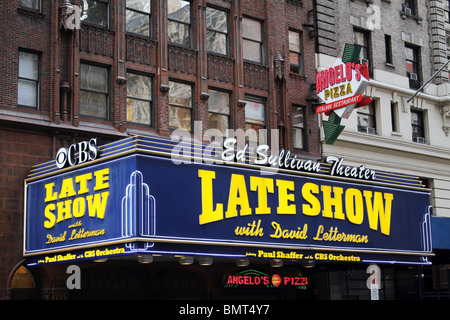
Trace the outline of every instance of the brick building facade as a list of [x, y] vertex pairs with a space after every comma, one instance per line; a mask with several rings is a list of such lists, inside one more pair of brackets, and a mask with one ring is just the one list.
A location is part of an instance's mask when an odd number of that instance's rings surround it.
[[[90, 1], [68, 0], [5, 0], [0, 3], [1, 38], [3, 45], [0, 60], [0, 68], [3, 72], [0, 82], [0, 249], [0, 298], [13, 297], [18, 293], [10, 288], [15, 272], [22, 263], [23, 209], [24, 197], [23, 182], [33, 165], [53, 158], [59, 148], [94, 136], [104, 143], [131, 135], [143, 134], [169, 136], [176, 129], [196, 130], [219, 129], [280, 129], [280, 145], [306, 158], [316, 159], [320, 157], [319, 129], [312, 105], [316, 99], [312, 89], [315, 73], [315, 42], [313, 6], [311, 1], [194, 0], [190, 1], [158, 0], [136, 1], [102, 0]], [[58, 287], [59, 277], [64, 271], [54, 269], [45, 276], [36, 275], [38, 291], [31, 294], [40, 298], [56, 299], [56, 291], [45, 291]]]

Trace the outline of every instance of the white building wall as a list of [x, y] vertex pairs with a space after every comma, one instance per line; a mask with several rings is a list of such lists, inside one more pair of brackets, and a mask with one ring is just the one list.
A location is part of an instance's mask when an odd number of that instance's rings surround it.
[[[379, 27], [370, 31], [371, 42], [373, 77], [364, 94], [375, 99], [377, 135], [358, 132], [357, 114], [356, 109], [348, 119], [342, 119], [341, 123], [346, 128], [333, 145], [326, 144], [322, 130], [323, 156], [332, 155], [344, 157], [346, 164], [353, 165], [364, 164], [373, 169], [415, 175], [425, 180], [431, 189], [431, 201], [434, 216], [450, 217], [450, 110], [450, 84], [445, 81], [448, 77], [447, 68], [440, 75], [439, 82], [436, 78], [424, 90], [408, 103], [416, 91], [409, 88], [409, 80], [406, 75], [404, 46], [406, 42], [419, 45], [421, 54], [422, 78], [424, 82], [431, 78], [440, 65], [435, 66], [438, 59], [433, 58], [433, 38], [430, 34], [428, 19], [428, 10], [432, 2], [441, 8], [443, 1], [428, 1], [418, 0], [418, 17], [402, 17], [400, 10], [402, 1], [398, 0], [387, 1], [381, 0], [374, 0], [373, 5], [379, 6], [381, 19]], [[324, 53], [317, 54], [316, 65], [318, 70], [329, 67], [342, 54], [345, 43], [353, 43], [352, 35], [354, 27], [367, 29], [367, 21], [370, 16], [366, 11], [370, 4], [365, 1], [336, 0], [335, 4], [336, 12], [336, 56]], [[428, 144], [412, 142], [411, 107], [425, 111], [425, 136]], [[393, 66], [385, 63], [384, 34], [390, 35], [392, 40]], [[392, 131], [391, 102], [396, 103], [397, 131]], [[319, 121], [327, 120], [327, 116], [321, 114]]]

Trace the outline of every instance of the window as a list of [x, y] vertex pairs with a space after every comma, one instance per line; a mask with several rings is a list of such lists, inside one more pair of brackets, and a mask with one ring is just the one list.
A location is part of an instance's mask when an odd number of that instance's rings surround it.
[[207, 47], [207, 51], [227, 55], [228, 41], [228, 16], [227, 12], [213, 8], [207, 7], [206, 10], [206, 17], [207, 39], [206, 45]]
[[420, 73], [419, 52], [419, 48], [411, 45], [406, 44], [405, 47], [406, 70], [407, 75], [409, 79], [411, 89], [416, 89], [420, 88]]
[[262, 26], [261, 22], [251, 19], [247, 18], [243, 18], [242, 22], [243, 30], [243, 59], [261, 63], [262, 63], [263, 59], [263, 47]]
[[191, 9], [189, 1], [177, 0], [168, 0], [168, 42], [174, 43], [186, 46], [191, 46]]
[[305, 108], [301, 106], [295, 106], [294, 104], [292, 112], [293, 120], [293, 147], [299, 149], [304, 149], [305, 134]]
[[370, 33], [362, 30], [354, 30], [354, 44], [361, 46], [360, 57], [358, 57], [362, 60], [366, 60], [370, 68]]
[[40, 12], [41, 10], [41, 0], [19, 0], [19, 6], [25, 8], [35, 10]]
[[261, 144], [267, 144], [267, 136], [265, 128], [265, 107], [264, 100], [260, 98], [256, 97], [252, 97], [248, 96], [245, 100], [246, 103], [245, 108], [245, 122], [246, 138], [249, 143], [254, 142]]
[[265, 126], [265, 107], [264, 103], [260, 99], [254, 98], [247, 98], [246, 101], [245, 110], [246, 130], [250, 128], [256, 130], [263, 129]]
[[209, 128], [214, 128], [225, 134], [227, 129], [229, 129], [230, 107], [230, 96], [228, 93], [211, 89], [207, 91], [209, 95], [208, 104], [208, 112]]
[[290, 65], [290, 71], [294, 73], [300, 74], [304, 73], [303, 69], [302, 40], [302, 36], [301, 32], [298, 32], [289, 30], [289, 43]]
[[184, 129], [192, 132], [192, 89], [191, 85], [170, 81], [169, 82], [169, 127], [172, 129]]
[[108, 0], [81, 0], [80, 5], [80, 19], [81, 21], [105, 27], [108, 27]]
[[126, 0], [126, 31], [132, 33], [139, 34], [145, 36], [151, 36], [151, 0]]
[[398, 111], [398, 103], [396, 102], [391, 101], [391, 121], [392, 131], [394, 132], [398, 132], [398, 115], [397, 117]]
[[138, 123], [148, 125], [152, 125], [152, 79], [149, 77], [132, 73], [127, 73], [127, 100], [126, 121], [131, 122]]
[[373, 101], [371, 104], [361, 107], [357, 109], [358, 123], [358, 131], [361, 132], [373, 134], [376, 134], [376, 128], [375, 107]]
[[411, 116], [412, 134], [412, 138], [414, 142], [425, 143], [425, 139], [424, 118], [424, 112], [420, 110], [415, 109], [411, 109]]
[[84, 115], [97, 117], [106, 119], [108, 115], [107, 113], [108, 109], [108, 94], [109, 90], [108, 79], [108, 70], [107, 68], [81, 63], [80, 90], [80, 113]]
[[402, 11], [408, 14], [415, 15], [416, 15], [416, 0], [404, 0], [402, 6]]
[[23, 106], [35, 108], [37, 109], [39, 106], [39, 70], [40, 68], [39, 55], [37, 54], [23, 51], [19, 51], [19, 61], [18, 84], [18, 105]]
[[387, 64], [391, 64], [393, 63], [392, 54], [392, 49], [391, 36], [389, 35], [385, 35], [385, 50], [386, 62]]

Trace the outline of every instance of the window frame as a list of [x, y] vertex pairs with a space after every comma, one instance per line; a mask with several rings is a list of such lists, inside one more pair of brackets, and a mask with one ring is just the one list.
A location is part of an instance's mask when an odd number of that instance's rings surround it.
[[[291, 43], [289, 40], [289, 54], [291, 57], [291, 53], [298, 55], [299, 65], [293, 64], [290, 59], [290, 72], [296, 74], [303, 75], [305, 74], [304, 65], [304, 58], [303, 37], [303, 32], [297, 30], [291, 29], [288, 30], [288, 35], [289, 35], [288, 39], [290, 39], [291, 32], [297, 35], [299, 40], [300, 52], [295, 51], [291, 49]], [[298, 71], [296, 71], [296, 68], [298, 68]]]
[[[209, 11], [207, 9], [220, 11], [225, 13], [226, 17], [226, 24], [227, 28], [226, 32], [214, 29], [208, 27], [207, 21], [205, 22], [206, 28], [206, 39], [205, 43], [206, 45], [206, 49], [208, 53], [220, 54], [221, 55], [228, 56], [230, 55], [230, 51], [229, 49], [230, 45], [230, 41], [229, 36], [230, 28], [229, 11], [224, 9], [211, 6], [207, 6], [205, 11]], [[223, 53], [215, 51], [208, 50], [208, 32], [219, 33], [217, 34], [225, 35], [225, 53]]]
[[[267, 112], [266, 99], [259, 97], [247, 95], [246, 94], [244, 102], [246, 103], [244, 112], [245, 122], [245, 130], [249, 129], [247, 126], [248, 123], [253, 130], [252, 125], [260, 126], [262, 128], [258, 129], [254, 129], [257, 130], [266, 129], [267, 123]], [[259, 121], [255, 119], [248, 118], [246, 110], [247, 110], [247, 104], [248, 102], [260, 104], [263, 106], [263, 114], [264, 120], [263, 118], [262, 124], [258, 123]]]
[[[181, 108], [190, 110], [190, 125], [189, 123], [190, 129], [186, 131], [192, 132], [193, 130], [194, 116], [194, 87], [195, 86], [190, 83], [184, 82], [180, 80], [176, 79], [169, 79], [169, 105], [168, 103], [169, 111], [169, 129], [172, 130], [176, 130], [180, 129], [182, 130], [186, 130], [185, 128], [181, 127], [172, 127], [170, 122], [171, 120], [170, 116], [171, 110], [171, 108]], [[170, 102], [170, 96], [173, 91], [171, 87], [171, 83], [175, 83], [188, 86], [190, 87], [190, 107], [188, 107], [181, 105], [175, 104]]]
[[[425, 118], [425, 111], [420, 109], [412, 108], [410, 109], [411, 115], [411, 122], [412, 140], [413, 142], [417, 142], [417, 138], [423, 138], [424, 142], [426, 142], [426, 137]], [[415, 114], [420, 115], [419, 119], [421, 123], [422, 124], [414, 124], [413, 121], [413, 114]], [[422, 134], [420, 135], [415, 135], [414, 128], [421, 128]]]
[[393, 61], [392, 44], [392, 40], [391, 35], [386, 34], [384, 35], [385, 39], [385, 52], [386, 64], [391, 65], [393, 65]]
[[[373, 134], [377, 134], [377, 129], [376, 112], [376, 108], [375, 101], [373, 101], [373, 102], [367, 105], [357, 109], [357, 126], [358, 132], [367, 133], [369, 133], [367, 129], [367, 128], [371, 128], [375, 129]], [[371, 119], [371, 121], [370, 122], [374, 125], [372, 126], [362, 126], [358, 123], [360, 123], [360, 116], [365, 116]], [[366, 108], [369, 108], [369, 112], [365, 112]]]
[[411, 9], [411, 13], [407, 13], [408, 14], [415, 16], [417, 15], [417, 1], [415, 0], [404, 0], [402, 3], [402, 12], [406, 13], [406, 11], [404, 10], [407, 8]]
[[[138, 9], [131, 8], [127, 6], [127, 0], [125, 0], [125, 31], [126, 33], [136, 35], [153, 39], [154, 37], [153, 17], [154, 7], [154, 0], [150, 0], [150, 13], [138, 10]], [[149, 22], [148, 31], [148, 35], [143, 34], [130, 31], [127, 30], [127, 25], [128, 27], [127, 20], [127, 12], [130, 11], [143, 15], [148, 16]]]
[[[91, 118], [99, 119], [109, 121], [111, 117], [110, 112], [111, 104], [110, 100], [111, 94], [110, 89], [111, 91], [111, 85], [110, 81], [111, 75], [111, 71], [109, 66], [107, 66], [86, 61], [80, 61], [80, 77], [79, 82], [80, 80], [79, 86], [80, 94], [82, 90], [83, 91], [97, 93], [105, 95], [106, 107], [105, 113], [105, 117], [98, 116], [82, 113], [81, 108], [81, 97], [79, 100], [79, 112], [80, 116]], [[84, 89], [82, 86], [82, 73], [81, 68], [82, 65], [93, 66], [93, 67], [102, 68], [106, 70], [106, 80], [107, 88], [106, 92], [96, 90], [88, 89]]]
[[[129, 83], [127, 80], [127, 95], [126, 100], [127, 98], [126, 109], [126, 122], [135, 125], [145, 126], [147, 127], [154, 128], [156, 119], [154, 117], [154, 102], [153, 104], [154, 96], [154, 77], [153, 77], [149, 75], [138, 72], [136, 72], [133, 70], [127, 70], [127, 79], [129, 79], [129, 74], [131, 74], [144, 77], [149, 78], [151, 87], [150, 90], [150, 99], [145, 99], [140, 97], [130, 96], [128, 93], [128, 87]], [[133, 100], [147, 102], [149, 103], [149, 107], [150, 123], [146, 123], [133, 121], [128, 120], [128, 99]]]
[[[40, 110], [41, 104], [41, 67], [42, 53], [21, 48], [18, 51], [17, 77], [17, 106], [20, 107], [36, 110]], [[38, 60], [37, 71], [37, 80], [35, 79], [20, 77], [20, 52], [36, 55]], [[23, 104], [19, 104], [19, 80], [21, 79], [26, 81], [35, 82], [36, 84], [36, 106], [25, 105]]]
[[[353, 43], [357, 45], [361, 46], [361, 50], [359, 58], [360, 60], [364, 59], [368, 61], [368, 65], [371, 70], [373, 68], [372, 64], [371, 51], [371, 35], [370, 31], [358, 28], [354, 28], [353, 31]], [[356, 42], [357, 37], [356, 36], [357, 33], [362, 34], [364, 41], [364, 45], [362, 45]], [[363, 53], [363, 49], [365, 50], [365, 54]], [[364, 57], [361, 56], [363, 55]]]
[[37, 3], [38, 7], [38, 9], [33, 8], [25, 5], [22, 3], [22, 0], [19, 0], [19, 7], [24, 9], [33, 11], [41, 13], [43, 9], [42, 0], [32, 0], [32, 1]]
[[81, 20], [82, 16], [83, 16], [82, 5], [80, 2], [80, 22], [83, 24], [85, 24], [102, 28], [106, 28], [106, 29], [110, 28], [110, 12], [111, 8], [110, 4], [110, 0], [92, 0], [94, 1], [106, 4], [106, 25], [103, 25], [95, 22], [89, 21], [88, 21]]
[[[301, 150], [306, 150], [306, 140], [307, 142], [306, 135], [307, 131], [306, 124], [306, 107], [302, 105], [298, 105], [294, 104], [292, 106], [292, 133], [293, 131], [292, 140], [292, 145], [294, 149]], [[295, 124], [294, 118], [295, 118], [296, 111], [295, 109], [299, 110], [298, 109], [301, 108], [302, 120], [302, 125]], [[295, 141], [296, 143], [295, 132], [296, 130], [300, 130], [301, 132], [302, 139], [301, 144], [302, 142], [302, 147], [297, 147]]]
[[[420, 78], [420, 64], [419, 55], [420, 57], [419, 49], [418, 47], [407, 43], [405, 43], [405, 66], [409, 61], [413, 67], [413, 73], [417, 74], [418, 78], [418, 81]], [[406, 49], [411, 49], [412, 51], [413, 56], [413, 60], [408, 59], [406, 55]], [[411, 72], [407, 71], [406, 70], [408, 78]]]
[[[231, 128], [231, 118], [232, 100], [231, 93], [227, 91], [214, 88], [210, 87], [212, 88], [208, 88], [209, 99], [208, 100], [208, 128], [211, 129], [216, 129], [220, 131], [221, 131], [220, 128], [216, 128], [209, 126], [210, 122], [209, 117], [210, 114], [215, 114], [221, 116], [226, 116], [227, 120], [227, 126], [226, 130]], [[226, 113], [218, 111], [211, 111], [210, 107], [211, 97], [212, 96], [211, 91], [219, 92], [228, 96], [228, 113]], [[227, 133], [222, 131], [223, 135]]]
[[[419, 89], [421, 81], [422, 81], [421, 68], [421, 52], [420, 47], [409, 43], [405, 43], [405, 63], [406, 75], [409, 81], [410, 88], [415, 89]], [[408, 59], [407, 57], [406, 50], [411, 48], [413, 56], [413, 60]], [[407, 69], [408, 62], [409, 64], [410, 62], [413, 67], [413, 72], [409, 72]], [[417, 78], [416, 80], [412, 79], [411, 78], [411, 73], [412, 73], [416, 74]]]
[[[264, 60], [265, 60], [264, 43], [264, 24], [261, 20], [245, 16], [242, 18], [242, 42], [243, 40], [242, 54], [243, 60], [254, 63], [265, 65]], [[261, 34], [261, 39], [262, 40], [258, 41], [254, 39], [245, 37], [244, 34], [244, 26], [243, 28], [244, 23], [243, 22], [245, 20], [251, 20], [259, 23], [260, 30]], [[252, 60], [245, 57], [244, 58], [245, 46], [245, 41], [246, 41], [259, 44], [259, 60], [261, 61]]]
[[399, 128], [398, 109], [398, 102], [391, 101], [390, 103], [391, 119], [391, 126], [392, 132], [396, 132], [396, 133], [400, 132]]
[[[168, 43], [186, 47], [191, 48], [194, 46], [193, 27], [193, 0], [166, 0], [169, 1], [182, 1], [189, 2], [189, 23], [184, 22], [179, 20], [173, 19], [170, 18], [169, 7], [168, 3], [167, 6], [167, 35]], [[178, 24], [182, 24], [188, 26], [189, 30], [188, 35], [189, 33], [189, 45], [184, 44], [170, 41], [169, 30], [168, 28], [170, 23], [171, 22]]]

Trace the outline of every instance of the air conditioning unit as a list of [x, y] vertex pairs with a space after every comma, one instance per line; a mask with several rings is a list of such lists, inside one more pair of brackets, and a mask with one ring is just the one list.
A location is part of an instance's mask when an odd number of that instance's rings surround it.
[[366, 129], [366, 133], [375, 135], [377, 134], [376, 129], [371, 127], [367, 127]]
[[367, 59], [359, 59], [358, 62], [359, 64], [364, 65], [362, 64], [367, 63], [368, 66], [369, 64], [369, 60]]
[[402, 10], [404, 13], [408, 14], [412, 14], [412, 12], [411, 8], [407, 7], [403, 7]]
[[424, 137], [416, 137], [416, 141], [415, 142], [423, 144], [427, 144], [427, 142]]
[[410, 73], [409, 76], [410, 79], [413, 80], [417, 80], [418, 78], [417, 74], [415, 73]]

